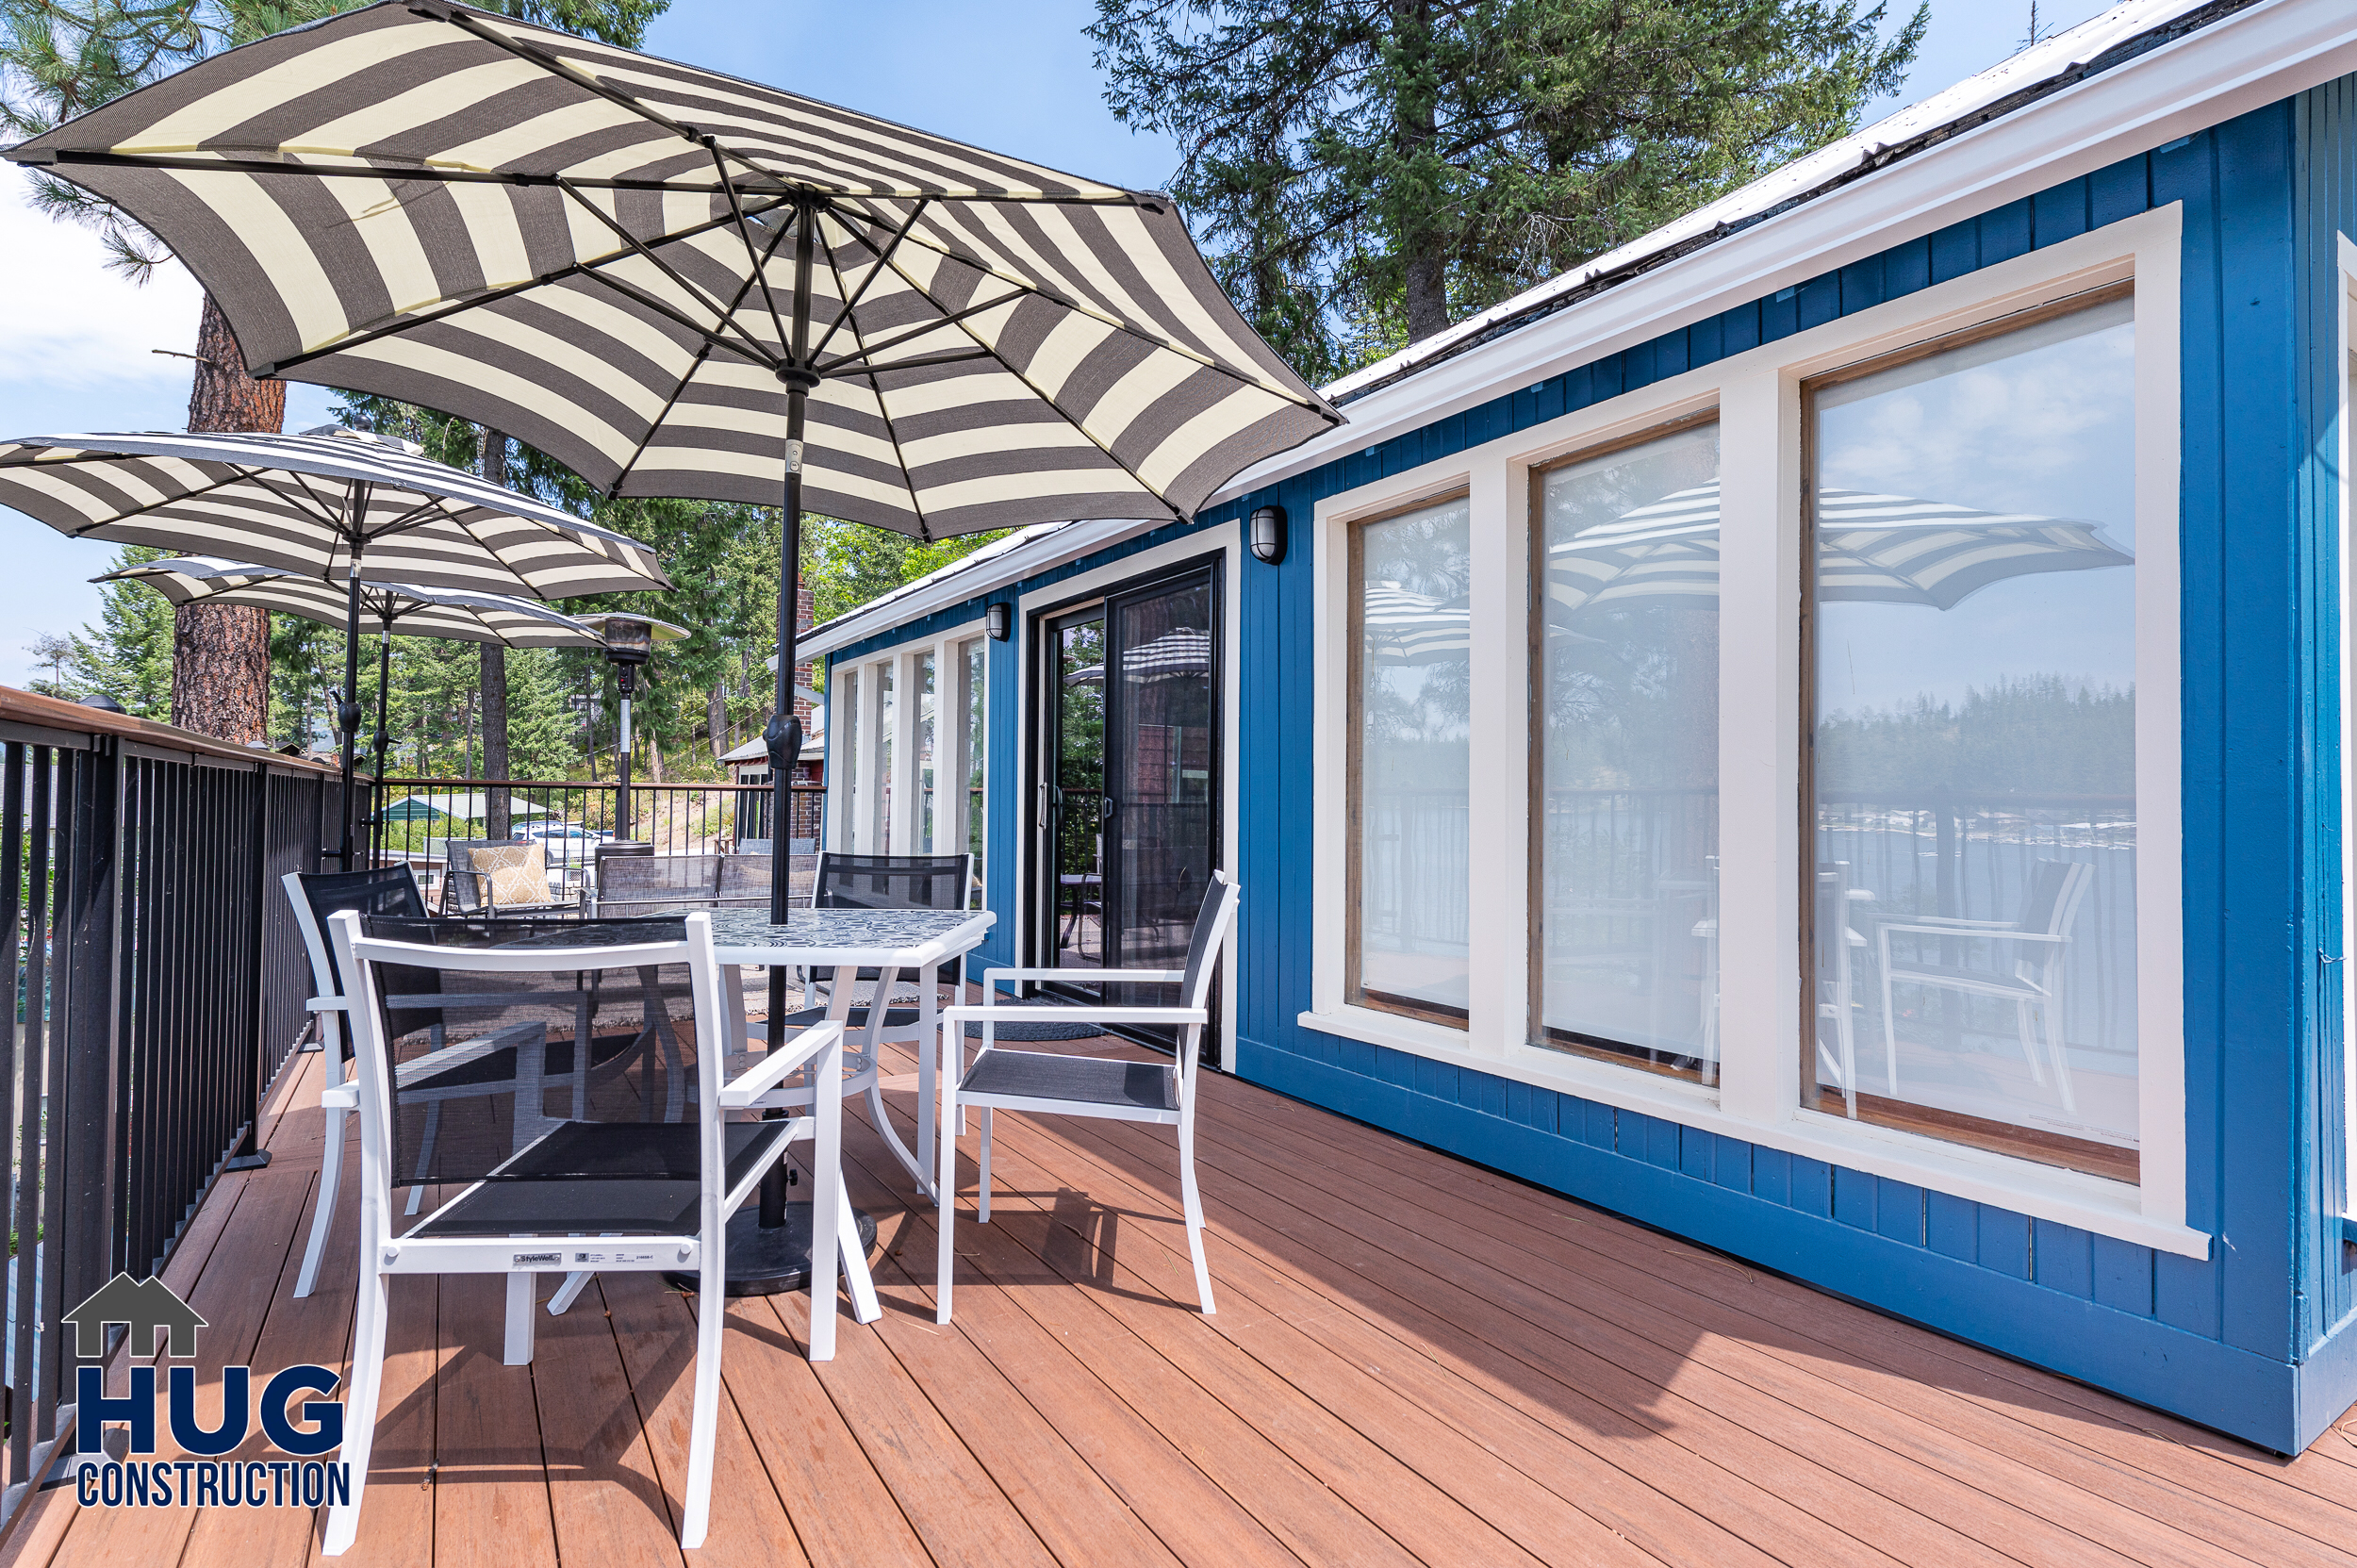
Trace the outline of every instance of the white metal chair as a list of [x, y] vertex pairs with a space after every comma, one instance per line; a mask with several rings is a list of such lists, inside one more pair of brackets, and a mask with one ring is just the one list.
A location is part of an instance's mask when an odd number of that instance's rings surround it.
[[[366, 916], [423, 918], [425, 907], [410, 866], [357, 872], [288, 873], [282, 877], [312, 967], [315, 994], [305, 1003], [314, 1015], [325, 1062], [321, 1099], [324, 1119], [321, 1172], [313, 1220], [294, 1294], [299, 1299], [312, 1293], [338, 1203], [346, 1137], [344, 1118], [355, 1102], [343, 1024], [346, 1001], [321, 922], [335, 912], [351, 908]], [[449, 1048], [437, 1037], [437, 1050], [404, 1063], [397, 1071], [402, 1093], [429, 1108], [420, 1152], [421, 1169], [411, 1177], [408, 1213], [416, 1213], [423, 1194], [422, 1163], [431, 1161], [443, 1103], [510, 1092], [518, 1081], [531, 1080], [550, 1087], [569, 1085], [585, 1094], [589, 1078], [575, 1078], [572, 1045], [560, 1041], [552, 1052], [544, 1025], [525, 1020], [504, 1028], [484, 1040]], [[618, 1059], [639, 1042], [609, 1038], [602, 1048], [593, 1044], [588, 1071], [615, 1071]], [[527, 1141], [532, 1130], [521, 1124], [514, 1130], [519, 1141]]]
[[[2013, 1000], [2020, 1047], [2035, 1081], [2043, 1088], [2047, 1078], [2039, 1060], [2041, 1048], [2053, 1072], [2063, 1110], [2075, 1114], [2075, 1097], [2060, 1019], [2065, 950], [2095, 867], [2085, 862], [2037, 861], [2025, 889], [2021, 913], [2012, 921], [1977, 920], [1932, 916], [1881, 922], [1877, 927], [1888, 1083], [1895, 1096], [1898, 1078], [1893, 986], [1902, 983]], [[1890, 938], [1894, 932], [1960, 941], [2016, 943], [2011, 968], [1948, 965], [1925, 960], [1893, 960]]]
[[[724, 1324], [726, 1224], [796, 1137], [815, 1139], [813, 1259], [834, 1257], [841, 1191], [841, 1026], [814, 1027], [730, 1082], [722, 1080], [735, 999], [724, 997], [707, 915], [608, 927], [372, 919], [342, 911], [329, 917], [330, 936], [348, 991], [362, 1138], [361, 1267], [342, 1456], [351, 1468], [350, 1502], [330, 1509], [322, 1552], [338, 1556], [354, 1543], [364, 1494], [382, 1381], [390, 1277], [400, 1274], [501, 1274], [507, 1277], [504, 1361], [513, 1366], [532, 1360], [535, 1274], [588, 1266], [602, 1272], [663, 1270], [696, 1274], [700, 1292], [689, 1460], [680, 1529], [683, 1547], [700, 1547], [707, 1534]], [[607, 1084], [588, 1118], [564, 1118], [510, 1155], [501, 1114], [481, 1117], [470, 1141], [445, 1131], [440, 1175], [462, 1190], [405, 1230], [397, 1224], [390, 1193], [396, 1150], [420, 1135], [397, 1084], [396, 1062], [420, 1048], [421, 1024], [432, 1018], [451, 1032], [531, 1013], [553, 1029], [579, 1015], [584, 993], [618, 1002], [670, 998], [683, 972], [693, 1006], [681, 1058], [641, 1060], [637, 1075]], [[751, 1108], [790, 1074], [809, 1066], [819, 1088], [809, 1116], [723, 1123], [723, 1111]], [[835, 1271], [811, 1269], [810, 1359], [830, 1360], [835, 1344]], [[684, 1122], [651, 1119], [656, 1105], [693, 1107]], [[506, 1117], [528, 1114], [528, 1088], [510, 1097]], [[466, 992], [444, 990], [444, 976], [465, 974]]]
[[1851, 887], [1849, 862], [1819, 862], [1816, 870], [1816, 1016], [1833, 1023], [1838, 1058], [1829, 1054], [1821, 1037], [1816, 1042], [1819, 1064], [1833, 1072], [1844, 1094], [1848, 1116], [1856, 1118], [1858, 1085], [1855, 1058], [1855, 966], [1867, 941], [1852, 923], [1854, 903], [1873, 901], [1872, 892]]
[[[1174, 984], [1180, 988], [1178, 1006], [1089, 1004], [1045, 1006], [997, 1005], [995, 991], [999, 981], [1073, 980], [1071, 969], [998, 967], [985, 971], [982, 1004], [950, 1006], [941, 1014], [939, 1123], [937, 1322], [951, 1322], [956, 1196], [956, 1132], [964, 1108], [980, 1109], [978, 1220], [990, 1222], [992, 1124], [996, 1108], [1173, 1125], [1177, 1131], [1182, 1209], [1201, 1309], [1208, 1316], [1215, 1311], [1202, 1235], [1203, 1220], [1193, 1150], [1201, 1033], [1209, 1019], [1210, 990], [1240, 897], [1239, 886], [1215, 870], [1198, 913], [1183, 970], [1089, 970], [1091, 982]], [[1077, 1021], [1178, 1026], [1177, 1059], [1169, 1064], [1000, 1049], [994, 1043], [997, 1024]], [[982, 1026], [981, 1048], [970, 1067], [964, 1065], [964, 1031], [968, 1020]]]

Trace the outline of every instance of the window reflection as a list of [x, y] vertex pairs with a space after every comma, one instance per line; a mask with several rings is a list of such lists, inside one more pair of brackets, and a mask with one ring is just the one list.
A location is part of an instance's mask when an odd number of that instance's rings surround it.
[[1469, 994], [1467, 966], [1470, 506], [1459, 498], [1402, 516], [1367, 523], [1354, 531], [1353, 612], [1358, 666], [1353, 715], [1352, 900], [1357, 921], [1348, 990], [1351, 1001], [1403, 1011], [1463, 1028]]
[[1812, 940], [1816, 1013], [1809, 1075], [1821, 1107], [2134, 1180], [2137, 1127], [2135, 979], [2134, 576], [2132, 301], [2122, 298], [1811, 389], [1815, 509]]
[[1538, 476], [1540, 619], [1538, 741], [1542, 753], [1535, 931], [1536, 1043], [1685, 1076], [1715, 1077], [1717, 1053], [1718, 428], [1706, 425], [1557, 468]]

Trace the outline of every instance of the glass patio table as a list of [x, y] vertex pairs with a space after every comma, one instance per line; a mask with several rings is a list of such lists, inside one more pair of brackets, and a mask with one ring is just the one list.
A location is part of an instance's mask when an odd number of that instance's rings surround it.
[[[834, 967], [839, 978], [830, 990], [827, 1017], [847, 1021], [857, 986], [849, 978], [864, 967], [883, 972], [869, 1016], [880, 1034], [893, 974], [911, 969], [927, 978], [917, 988], [920, 1035], [929, 1041], [938, 1028], [936, 990], [930, 972], [977, 947], [996, 921], [991, 911], [915, 909], [794, 909], [784, 924], [773, 923], [764, 909], [709, 909], [717, 955], [732, 995], [744, 997], [743, 969], [749, 966]], [[760, 1209], [743, 1211], [730, 1222], [730, 1295], [768, 1294], [800, 1289], [807, 1279], [814, 1220], [808, 1204], [784, 1205], [783, 1173], [765, 1185]], [[932, 1159], [937, 1050], [918, 1049], [917, 1147], [912, 1155], [888, 1125], [878, 1129], [926, 1197], [938, 1199]], [[855, 1318], [872, 1322], [872, 1290], [860, 1268], [852, 1271]], [[864, 1255], [874, 1235], [873, 1219], [855, 1211], [850, 1215], [861, 1242], [846, 1251]], [[742, 1002], [729, 1010], [736, 1052], [750, 1048]]]

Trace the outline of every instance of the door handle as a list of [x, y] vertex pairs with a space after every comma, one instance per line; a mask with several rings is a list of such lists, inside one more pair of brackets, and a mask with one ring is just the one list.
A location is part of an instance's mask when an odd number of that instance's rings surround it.
[[1100, 823], [1112, 821], [1117, 812], [1119, 803], [1116, 798], [1107, 794], [1100, 797]]

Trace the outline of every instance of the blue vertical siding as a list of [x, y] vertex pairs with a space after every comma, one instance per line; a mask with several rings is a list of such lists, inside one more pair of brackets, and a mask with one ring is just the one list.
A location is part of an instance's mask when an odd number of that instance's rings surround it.
[[[1247, 561], [1236, 603], [1242, 652], [1237, 860], [1244, 884], [1236, 1070], [1249, 1079], [2284, 1452], [2299, 1449], [2357, 1395], [2357, 1288], [2338, 1229], [2343, 1134], [2337, 1009], [2326, 1030], [2319, 988], [2339, 938], [2333, 338], [2336, 236], [2357, 221], [2357, 80], [2347, 79], [2056, 187], [1287, 479], [1201, 520], [1209, 525], [1275, 502], [1295, 520], [1295, 549], [1274, 569]], [[1597, 1103], [1299, 1027], [1310, 998], [1312, 544], [1307, 525], [1318, 500], [2167, 204], [2182, 204], [2182, 690], [2188, 1222], [2220, 1239], [2207, 1261], [2191, 1260]], [[1013, 650], [993, 648], [993, 781], [1014, 781]], [[1005, 783], [993, 792], [991, 897], [1009, 897], [1022, 803]], [[1025, 590], [1185, 532], [1177, 527], [1027, 582]]]

